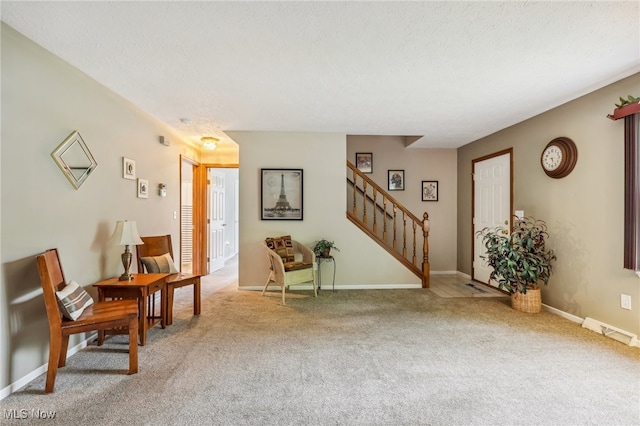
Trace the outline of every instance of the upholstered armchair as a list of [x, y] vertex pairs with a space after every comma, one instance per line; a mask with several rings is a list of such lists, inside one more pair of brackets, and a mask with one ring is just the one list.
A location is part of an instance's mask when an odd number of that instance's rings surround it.
[[291, 286], [311, 282], [313, 287], [315, 297], [317, 297], [317, 265], [315, 261], [315, 255], [313, 251], [303, 244], [291, 239], [289, 235], [275, 238], [268, 238], [261, 243], [268, 257], [270, 267], [269, 276], [262, 292], [263, 297], [269, 285], [273, 282], [282, 288], [282, 303], [286, 305], [285, 296], [286, 289]]

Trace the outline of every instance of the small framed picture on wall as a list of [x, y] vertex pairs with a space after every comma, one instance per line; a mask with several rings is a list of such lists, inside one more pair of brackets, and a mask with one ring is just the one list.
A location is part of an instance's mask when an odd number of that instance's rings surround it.
[[373, 167], [372, 157], [372, 153], [356, 153], [356, 162], [355, 162], [357, 169], [366, 174], [371, 174]]
[[422, 201], [438, 201], [438, 181], [422, 181]]
[[137, 189], [138, 187], [137, 196], [139, 198], [148, 198], [149, 190], [149, 183], [147, 179], [140, 179], [140, 178], [136, 181], [138, 182]]
[[399, 190], [405, 190], [405, 183], [404, 170], [388, 170], [388, 191]]
[[136, 165], [134, 160], [124, 157], [123, 158], [123, 177], [124, 179], [135, 180], [136, 178]]

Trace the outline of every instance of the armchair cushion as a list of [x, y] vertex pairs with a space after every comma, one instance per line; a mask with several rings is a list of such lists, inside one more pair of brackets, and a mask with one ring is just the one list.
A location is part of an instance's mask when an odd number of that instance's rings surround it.
[[284, 268], [286, 272], [291, 271], [304, 269], [311, 268], [313, 267], [313, 263], [309, 262], [299, 262], [296, 261], [292, 262], [285, 262], [284, 264]]
[[295, 255], [292, 241], [290, 235], [273, 238], [270, 237], [265, 239], [265, 242], [268, 247], [279, 255], [285, 263], [290, 262], [295, 262]]
[[140, 259], [148, 273], [171, 273], [169, 274], [179, 273], [169, 253], [165, 253], [164, 255], [158, 256], [141, 257]]
[[94, 303], [94, 301], [90, 295], [74, 281], [70, 280], [61, 291], [56, 291], [56, 295], [58, 300], [58, 304], [62, 313], [65, 318], [76, 321], [86, 308]]

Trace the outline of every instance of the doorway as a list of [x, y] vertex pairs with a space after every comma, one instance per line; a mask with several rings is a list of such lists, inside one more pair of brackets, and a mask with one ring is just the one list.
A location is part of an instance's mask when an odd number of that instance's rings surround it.
[[212, 273], [221, 269], [227, 261], [237, 255], [238, 249], [239, 217], [238, 210], [239, 205], [238, 198], [239, 181], [238, 176], [238, 168], [207, 167], [207, 232], [208, 274]]
[[512, 147], [510, 149], [492, 154], [472, 161], [472, 186], [473, 250], [472, 279], [482, 283], [497, 287], [497, 283], [491, 282], [489, 278], [491, 270], [483, 258], [486, 252], [482, 239], [476, 236], [478, 231], [486, 227], [492, 228], [501, 227], [505, 228], [505, 234], [509, 233], [512, 225], [513, 199]]
[[[190, 255], [192, 261], [192, 273], [206, 277], [226, 265], [227, 261], [234, 258], [238, 251], [238, 232], [239, 224], [238, 203], [239, 173], [238, 164], [222, 165], [202, 164], [183, 159], [181, 166], [181, 174], [183, 181], [183, 192], [192, 194], [191, 219], [185, 214], [184, 223], [181, 229], [181, 247], [185, 254], [187, 263]], [[185, 201], [185, 212], [189, 211], [188, 201]], [[193, 174], [192, 184], [188, 180], [189, 173]], [[193, 240], [189, 246], [189, 238]], [[186, 195], [185, 200], [190, 196]]]

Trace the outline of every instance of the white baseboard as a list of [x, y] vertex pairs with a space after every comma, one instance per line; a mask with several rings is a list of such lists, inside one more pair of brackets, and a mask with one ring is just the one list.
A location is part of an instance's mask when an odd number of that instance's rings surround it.
[[[46, 363], [31, 372], [17, 380], [13, 383], [0, 390], [0, 400], [4, 399], [12, 393], [23, 387], [47, 371], [47, 365]], [[97, 333], [91, 333], [87, 339], [68, 349], [67, 354], [67, 358], [85, 348], [89, 342], [97, 338]]]
[[584, 319], [574, 315], [568, 313], [563, 311], [556, 308], [554, 308], [545, 304], [542, 304], [542, 308], [547, 311], [576, 323], [581, 324], [583, 323]]
[[576, 323], [581, 324], [583, 328], [586, 328], [597, 333], [602, 334], [602, 327], [612, 331], [616, 331], [624, 335], [629, 336], [630, 340], [629, 346], [634, 346], [640, 348], [640, 341], [635, 334], [617, 328], [600, 322], [591, 318], [582, 318], [568, 313], [544, 304], [542, 304], [543, 309], [549, 312]]

